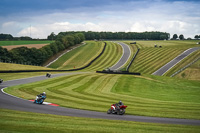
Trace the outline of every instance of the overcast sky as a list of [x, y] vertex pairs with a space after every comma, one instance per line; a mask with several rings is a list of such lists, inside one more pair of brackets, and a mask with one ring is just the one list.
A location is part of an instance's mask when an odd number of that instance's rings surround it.
[[185, 38], [191, 37], [192, 39], [196, 34], [200, 35], [200, 0], [0, 0], [0, 33], [11, 34], [16, 37], [19, 36], [30, 36], [33, 38], [46, 38], [52, 31], [56, 34], [62, 31], [111, 31], [116, 32], [120, 31], [131, 32], [158, 31], [166, 32], [170, 33], [171, 37], [175, 34], [183, 34]]

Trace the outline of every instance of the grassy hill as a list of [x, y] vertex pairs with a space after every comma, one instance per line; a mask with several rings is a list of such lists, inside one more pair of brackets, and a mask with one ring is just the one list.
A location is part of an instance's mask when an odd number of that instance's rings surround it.
[[[192, 47], [196, 47], [200, 46], [195, 43], [198, 42], [193, 40], [191, 41], [137, 41], [136, 47], [140, 48], [140, 51], [130, 68], [129, 71], [132, 72], [139, 72], [143, 74], [151, 74], [173, 59], [181, 53], [186, 50]], [[165, 74], [168, 76], [173, 73], [177, 70], [181, 68], [185, 63], [184, 64], [182, 60], [182, 65], [180, 65], [177, 67], [170, 70], [168, 74]], [[193, 60], [198, 57], [198, 52], [197, 52], [191, 56], [190, 57], [188, 61], [189, 62]], [[158, 46], [162, 46], [162, 48], [157, 47], [157, 48], [154, 47], [155, 43]], [[126, 42], [129, 43], [131, 42]]]
[[104, 44], [103, 42], [87, 41], [86, 44], [71, 51], [67, 53], [60, 58], [55, 62], [53, 63], [49, 66], [50, 68], [61, 69], [66, 69], [64, 70], [78, 68], [85, 66], [93, 59], [98, 55], [99, 55], [102, 50], [104, 46]]
[[[104, 42], [102, 42], [88, 41], [86, 44], [67, 53], [60, 58], [49, 66], [50, 68], [61, 69], [66, 69], [64, 70], [78, 68], [85, 66], [92, 60], [97, 56], [98, 56], [103, 49], [104, 45]], [[122, 54], [122, 47], [118, 44], [111, 42], [107, 42], [107, 45], [105, 50], [103, 54], [94, 62], [87, 68], [83, 70], [86, 71], [91, 71], [102, 70], [112, 66], [113, 65], [121, 58]]]
[[120, 58], [121, 58], [122, 54], [123, 51], [121, 46], [120, 45], [113, 42], [107, 42], [107, 44], [106, 48], [104, 52], [100, 58], [99, 58], [93, 63], [91, 63], [93, 64], [84, 70], [89, 71], [103, 70], [107, 68], [112, 66], [117, 63]]
[[85, 74], [66, 76], [47, 80], [33, 83], [25, 85], [21, 85], [13, 87], [9, 87], [5, 91], [11, 94], [28, 99], [34, 99], [37, 94], [44, 91], [48, 94], [47, 102], [51, 102], [56, 103], [64, 107], [78, 108], [82, 109], [99, 111], [106, 112], [112, 103], [115, 103], [121, 100], [128, 106], [127, 110], [127, 114], [148, 116], [165, 117], [181, 118], [200, 119], [200, 98], [199, 96], [200, 92], [199, 88], [200, 84], [198, 81], [191, 81], [174, 79], [174, 78], [155, 76], [138, 76], [140, 77], [129, 75], [112, 75], [91, 73], [89, 74]]

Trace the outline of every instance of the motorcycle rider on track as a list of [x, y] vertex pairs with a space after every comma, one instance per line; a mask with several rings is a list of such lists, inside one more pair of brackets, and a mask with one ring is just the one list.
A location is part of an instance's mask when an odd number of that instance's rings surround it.
[[37, 95], [40, 99], [42, 96], [46, 96], [46, 93], [44, 92], [42, 93], [38, 95]]
[[[115, 112], [115, 109], [123, 105], [125, 105], [121, 102], [123, 101], [119, 101], [119, 102], [115, 104], [112, 106], [111, 106]], [[115, 107], [116, 105], [116, 108]]]

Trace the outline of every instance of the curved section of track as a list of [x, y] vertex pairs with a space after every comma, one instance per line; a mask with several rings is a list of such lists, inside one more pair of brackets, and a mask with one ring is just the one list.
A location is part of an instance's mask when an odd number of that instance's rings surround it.
[[121, 68], [125, 63], [126, 65], [126, 63], [128, 60], [131, 54], [131, 51], [128, 45], [124, 43], [120, 42], [117, 43], [122, 46], [123, 50], [123, 54], [119, 61], [114, 65], [111, 67], [110, 66], [110, 70], [117, 70]]
[[[0, 89], [2, 90], [0, 93], [0, 108], [10, 109], [15, 110], [32, 112], [50, 114], [60, 115], [67, 116], [83, 117], [92, 118], [111, 119], [112, 120], [124, 120], [129, 121], [146, 122], [156, 123], [171, 124], [175, 124], [194, 125], [200, 125], [200, 120], [179, 119], [169, 118], [168, 118], [148, 117], [144, 116], [122, 115], [124, 116], [116, 115], [109, 115], [105, 113], [100, 112], [83, 110], [60, 107], [59, 107], [47, 105], [43, 105], [33, 104], [33, 102], [12, 96], [8, 94], [4, 93], [3, 88], [10, 86], [34, 82], [46, 79], [48, 79], [44, 76], [38, 76], [36, 77], [7, 81], [0, 85]], [[57, 74], [51, 76], [53, 77], [62, 76], [67, 75], [78, 74], [82, 72], [77, 72], [75, 73], [71, 73]]]
[[174, 66], [177, 64], [186, 57], [190, 55], [191, 53], [195, 52], [195, 51], [200, 49], [200, 47], [193, 47], [195, 48], [191, 48], [185, 51], [175, 58], [162, 67], [152, 74], [153, 75], [157, 75], [162, 76], [163, 75], [168, 71]]

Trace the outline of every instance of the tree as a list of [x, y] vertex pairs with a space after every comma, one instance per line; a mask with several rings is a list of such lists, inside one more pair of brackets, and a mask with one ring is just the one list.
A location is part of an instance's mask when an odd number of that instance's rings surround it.
[[0, 45], [0, 61], [5, 62], [9, 62], [10, 60], [10, 56], [9, 52], [6, 48], [2, 48]]
[[184, 40], [184, 36], [181, 34], [180, 36], [179, 34], [179, 39], [182, 40]]
[[53, 31], [47, 38], [49, 40], [55, 40], [56, 38], [56, 36]]
[[175, 35], [174, 33], [173, 38], [175, 41], [178, 37], [178, 35], [176, 34]]
[[200, 35], [194, 35], [196, 36], [193, 38], [198, 39], [200, 38]]
[[13, 36], [9, 34], [0, 34], [0, 40], [13, 40]]

